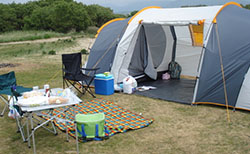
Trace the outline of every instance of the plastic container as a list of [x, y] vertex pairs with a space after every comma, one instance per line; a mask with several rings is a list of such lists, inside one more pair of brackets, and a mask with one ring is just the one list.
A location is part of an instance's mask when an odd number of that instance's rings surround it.
[[97, 94], [104, 95], [112, 95], [114, 92], [114, 79], [112, 75], [109, 75], [107, 76], [103, 74], [96, 74], [96, 76], [94, 80], [95, 89], [95, 93]]
[[[98, 113], [94, 114], [77, 114], [75, 117], [75, 119], [77, 124], [77, 128], [82, 132], [82, 123], [84, 126], [84, 131], [86, 135], [86, 138], [93, 138], [97, 137], [96, 134], [96, 124], [98, 124], [98, 137], [104, 137], [105, 135], [104, 122], [105, 124], [105, 117], [104, 113]], [[82, 137], [80, 133], [78, 132], [79, 137]]]

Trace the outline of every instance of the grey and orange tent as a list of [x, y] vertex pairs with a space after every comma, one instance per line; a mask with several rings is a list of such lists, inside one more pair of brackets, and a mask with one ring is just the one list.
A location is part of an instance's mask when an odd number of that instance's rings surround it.
[[250, 61], [250, 11], [246, 9], [242, 8], [240, 4], [234, 2], [230, 2], [221, 6], [194, 7], [182, 8], [170, 8], [150, 7], [143, 9], [129, 19], [118, 19], [108, 23], [98, 31], [97, 38], [91, 50], [89, 58], [86, 64], [89, 68], [97, 67], [101, 68], [99, 74], [109, 70], [114, 76], [115, 83], [120, 83], [123, 79], [129, 75], [136, 77], [146, 76], [156, 80], [158, 72], [167, 71], [168, 65], [171, 61], [177, 61], [182, 67], [182, 76], [191, 76], [195, 78], [195, 83], [192, 95], [192, 104], [199, 104], [203, 103], [223, 105], [250, 110], [250, 73], [249, 69]]

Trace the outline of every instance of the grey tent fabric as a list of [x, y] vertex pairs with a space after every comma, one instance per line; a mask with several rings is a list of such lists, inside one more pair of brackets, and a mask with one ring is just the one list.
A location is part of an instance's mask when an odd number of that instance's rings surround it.
[[164, 57], [166, 45], [166, 39], [165, 35], [161, 35], [165, 33], [160, 25], [142, 25], [136, 42], [132, 58], [128, 70], [129, 70], [129, 74], [133, 76], [141, 75], [145, 73], [146, 75], [155, 80], [157, 79], [157, 72], [156, 68], [161, 64]]
[[156, 70], [158, 67], [162, 62], [163, 61], [166, 50], [167, 43], [166, 36], [162, 34], [164, 34], [165, 33], [161, 25], [147, 24], [140, 26], [140, 30], [134, 50], [130, 65], [128, 69], [131, 76], [136, 76], [144, 74], [145, 74], [156, 81], [157, 75], [157, 70]]
[[[250, 64], [250, 31], [248, 30], [250, 26], [250, 20], [245, 20], [250, 18], [250, 10], [242, 9], [236, 6], [232, 5], [225, 8], [217, 17], [217, 22], [219, 38], [221, 49], [226, 83], [226, 87], [228, 98], [228, 105], [233, 106], [234, 108], [245, 74], [246, 74]], [[225, 105], [225, 100], [223, 84], [222, 75], [219, 57], [219, 53], [216, 32], [216, 25], [214, 25], [211, 31], [210, 37], [206, 47], [205, 52], [204, 58], [199, 79], [198, 88], [196, 97], [195, 102], [210, 102], [217, 103]]]
[[134, 76], [142, 75], [144, 73], [144, 69], [146, 68], [148, 60], [147, 59], [148, 56], [147, 43], [144, 29], [143, 25], [140, 29], [137, 40], [135, 46], [131, 61], [128, 69], [129, 71], [129, 75]]
[[116, 21], [111, 23], [103, 28], [101, 32], [99, 34], [92, 48], [91, 47], [90, 53], [86, 67], [87, 68], [101, 68], [96, 72], [98, 73], [102, 73], [108, 71], [110, 71], [113, 61], [117, 46], [126, 29], [126, 27], [128, 23], [129, 17], [128, 19]]
[[144, 25], [149, 50], [152, 56], [153, 65], [156, 69], [161, 64], [164, 57], [165, 52], [168, 41], [166, 40], [166, 36], [162, 34], [164, 34], [165, 33], [161, 25], [147, 24]]

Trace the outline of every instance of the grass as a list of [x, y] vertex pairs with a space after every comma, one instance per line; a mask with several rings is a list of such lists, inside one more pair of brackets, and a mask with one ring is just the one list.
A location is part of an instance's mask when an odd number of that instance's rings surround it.
[[0, 58], [5, 59], [16, 57], [20, 57], [32, 55], [37, 54], [41, 55], [42, 54], [50, 54], [54, 51], [60, 51], [67, 47], [72, 46], [76, 43], [75, 42], [73, 39], [66, 39], [64, 40], [59, 40], [55, 42], [33, 43], [18, 44], [12, 45], [6, 45], [0, 46], [0, 50], [1, 54], [0, 53]]
[[0, 43], [12, 42], [23, 41], [29, 41], [41, 39], [47, 39], [51, 38], [60, 37], [72, 36], [73, 39], [82, 36], [94, 38], [95, 35], [98, 29], [97, 27], [89, 27], [86, 31], [82, 32], [71, 32], [64, 34], [66, 33], [61, 33], [50, 31], [37, 31], [33, 30], [25, 31], [14, 31], [2, 33], [0, 33]]
[[[220, 153], [224, 154], [233, 153], [250, 153], [250, 119], [249, 112], [239, 111], [234, 112], [230, 109], [231, 123], [227, 122], [226, 112], [225, 108], [221, 107], [205, 105], [193, 106], [186, 105], [138, 96], [119, 93], [115, 93], [114, 95], [108, 96], [97, 95], [97, 97], [115, 102], [119, 105], [136, 113], [142, 113], [145, 118], [154, 118], [154, 122], [146, 128], [141, 129], [124, 133], [117, 134], [104, 141], [96, 141], [79, 144], [81, 153], [117, 153], [121, 154], [134, 153], [156, 153], [164, 154], [169, 153], [173, 154], [190, 153], [196, 154], [205, 153]], [[68, 51], [74, 46], [77, 39], [69, 44], [58, 42], [54, 43], [22, 45], [16, 45], [0, 46], [0, 58], [5, 59], [4, 62], [15, 63], [21, 64], [14, 68], [4, 68], [0, 69], [0, 74], [13, 70], [16, 72], [16, 76], [19, 84], [31, 87], [35, 85], [41, 87], [48, 82], [51, 87], [62, 87], [62, 77], [60, 72], [54, 79], [50, 80], [57, 72], [61, 70], [61, 66], [60, 53]], [[33, 151], [27, 147], [27, 143], [22, 142], [21, 136], [16, 131], [16, 126], [15, 121], [7, 117], [6, 113], [4, 117], [0, 117], [0, 153], [21, 153], [19, 154], [33, 153]], [[60, 131], [57, 137], [41, 128], [35, 133], [37, 149], [37, 153], [75, 153], [76, 150], [74, 138], [70, 138], [70, 142], [66, 142], [66, 134]], [[53, 50], [60, 52], [55, 55], [42, 55], [42, 51], [46, 49], [46, 51]], [[91, 96], [87, 94], [82, 97], [83, 101], [92, 100]], [[20, 49], [32, 51], [27, 56], [25, 52], [18, 53]], [[0, 108], [2, 108], [2, 103], [0, 103]], [[11, 56], [16, 52], [15, 56]]]
[[7, 42], [25, 41], [29, 40], [46, 39], [54, 37], [58, 37], [67, 36], [66, 34], [60, 33], [49, 31], [15, 31], [11, 32], [7, 32], [0, 34], [0, 43]]

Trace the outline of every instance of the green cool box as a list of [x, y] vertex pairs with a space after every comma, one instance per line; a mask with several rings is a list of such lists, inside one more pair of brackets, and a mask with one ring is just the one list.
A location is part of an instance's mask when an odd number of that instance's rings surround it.
[[[95, 114], [77, 114], [75, 117], [75, 118], [77, 125], [78, 131], [79, 129], [81, 133], [82, 131], [82, 124], [84, 125], [84, 129], [86, 136], [86, 138], [95, 138], [96, 136], [96, 124], [98, 124], [98, 137], [103, 137], [105, 136], [105, 132], [104, 127], [105, 117], [104, 113], [97, 113]], [[81, 137], [83, 136], [78, 132], [78, 136]]]

